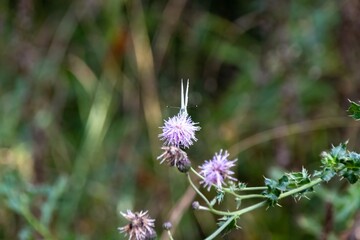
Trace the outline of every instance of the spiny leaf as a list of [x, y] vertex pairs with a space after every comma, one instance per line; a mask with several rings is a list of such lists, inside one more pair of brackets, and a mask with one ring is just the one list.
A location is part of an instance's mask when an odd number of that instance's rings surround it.
[[348, 111], [350, 117], [351, 117], [356, 120], [360, 120], [360, 105], [357, 103], [350, 100], [349, 99], [350, 105], [347, 111]]
[[337, 146], [332, 148], [331, 150], [331, 154], [334, 158], [341, 159], [345, 157], [346, 156], [347, 142], [343, 143], [341, 143]]

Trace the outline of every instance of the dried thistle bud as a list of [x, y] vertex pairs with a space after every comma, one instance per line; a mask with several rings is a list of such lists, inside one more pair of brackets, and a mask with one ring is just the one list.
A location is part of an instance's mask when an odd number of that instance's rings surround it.
[[171, 166], [177, 166], [177, 162], [183, 161], [181, 162], [188, 161], [189, 161], [186, 152], [185, 152], [179, 148], [174, 146], [164, 146], [160, 149], [164, 150], [164, 151], [161, 155], [156, 158], [159, 160], [161, 165], [164, 161], [166, 162]]
[[189, 159], [187, 158], [183, 158], [178, 161], [177, 161], [176, 165], [179, 171], [183, 173], [187, 173], [191, 167], [191, 163]]

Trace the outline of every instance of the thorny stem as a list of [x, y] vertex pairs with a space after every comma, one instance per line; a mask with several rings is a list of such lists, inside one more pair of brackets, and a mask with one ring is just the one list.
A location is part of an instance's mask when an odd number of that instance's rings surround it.
[[[231, 212], [220, 211], [213, 208], [213, 207], [209, 201], [194, 184], [191, 179], [190, 174], [187, 174], [188, 178], [190, 184], [199, 196], [205, 201], [208, 206], [208, 208], [204, 207], [199, 208], [199, 210], [204, 210], [209, 211], [217, 215], [223, 215], [229, 216], [236, 215], [240, 215], [246, 212], [253, 210], [252, 206], [253, 207], [257, 205], [257, 204], [251, 206], [237, 211]], [[254, 208], [254, 209], [259, 207], [260, 206]], [[265, 201], [264, 201], [265, 203], [267, 202]]]
[[226, 226], [230, 224], [236, 217], [235, 215], [231, 217], [225, 222], [214, 232], [208, 237], [204, 240], [209, 240], [214, 239], [217, 235], [221, 233], [222, 230], [226, 228]]
[[[231, 189], [223, 187], [223, 188], [220, 189], [234, 196], [239, 200], [253, 198], [263, 198], [263, 195], [259, 194], [245, 195], [240, 195], [231, 190]], [[264, 190], [268, 188], [266, 187], [246, 187], [240, 190], [244, 191], [259, 190]], [[191, 166], [191, 171], [200, 178], [204, 180], [204, 177], [200, 174], [194, 169]], [[219, 188], [214, 184], [213, 184], [211, 185], [217, 188]]]
[[222, 230], [226, 228], [226, 226], [230, 224], [234, 219], [242, 214], [246, 213], [261, 207], [265, 206], [268, 203], [265, 201], [261, 201], [263, 202], [258, 203], [243, 209], [237, 212], [239, 212], [239, 213], [233, 215], [214, 232], [208, 237], [204, 240], [210, 240], [215, 238]]
[[318, 178], [311, 181], [311, 182], [306, 184], [302, 186], [286, 192], [279, 195], [278, 199], [281, 199], [292, 195], [305, 190], [314, 186], [317, 185], [323, 181], [321, 178]]
[[[267, 205], [267, 201], [263, 201], [237, 211], [229, 212], [222, 211], [214, 209], [208, 200], [195, 185], [192, 181], [189, 172], [187, 175], [190, 184], [197, 193], [206, 203], [209, 207], [199, 206], [199, 210], [208, 211], [214, 214], [224, 216], [229, 216], [229, 219], [225, 222], [214, 232], [208, 237], [204, 240], [209, 240], [213, 239], [223, 231], [226, 227], [228, 225], [235, 219], [239, 216], [245, 213], [252, 211], [256, 209]], [[323, 180], [320, 178], [316, 178], [309, 183], [281, 194], [278, 198], [279, 200], [286, 197], [290, 196], [303, 191], [321, 183]], [[241, 196], [239, 195], [242, 199], [260, 197], [264, 198], [265, 196], [258, 194], [250, 194]], [[192, 168], [190, 169], [198, 176], [203, 179], [203, 177]], [[256, 187], [255, 186], [256, 190], [261, 190], [265, 188], [261, 187]]]
[[203, 206], [200, 206], [199, 209], [200, 210], [208, 211], [214, 214], [224, 216], [231, 216], [235, 215], [239, 216], [245, 213], [253, 210], [266, 205], [267, 202], [266, 201], [262, 201], [262, 202], [255, 204], [237, 211], [229, 212], [217, 210], [211, 207], [208, 208]]

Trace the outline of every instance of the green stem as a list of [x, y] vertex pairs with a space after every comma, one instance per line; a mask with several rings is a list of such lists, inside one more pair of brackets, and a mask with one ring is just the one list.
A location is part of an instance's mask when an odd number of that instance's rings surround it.
[[279, 199], [281, 199], [297, 193], [303, 191], [316, 185], [322, 182], [323, 180], [320, 178], [318, 178], [314, 180], [309, 183], [306, 184], [302, 186], [297, 188], [281, 194], [280, 195], [278, 198]]
[[[209, 240], [213, 239], [229, 224], [237, 217], [243, 214], [251, 211], [261, 207], [266, 206], [267, 202], [265, 201], [261, 201], [263, 202], [258, 203], [243, 209], [235, 212], [232, 212], [232, 214], [225, 214], [231, 216], [226, 222], [213, 233], [208, 237], [204, 240]], [[218, 212], [220, 212], [219, 210]], [[223, 215], [222, 213], [221, 215]]]
[[43, 239], [49, 240], [53, 239], [50, 232], [49, 231], [43, 224], [38, 221], [28, 209], [24, 209], [22, 212], [24, 217], [31, 226], [40, 234], [45, 238]]
[[190, 168], [192, 172], [200, 178], [204, 180], [204, 177], [198, 173], [195, 169], [191, 167], [192, 168]]
[[229, 212], [228, 212], [217, 210], [213, 208], [210, 208], [202, 207], [198, 209], [201, 210], [209, 211], [217, 215], [226, 216], [241, 215], [248, 212], [258, 208], [266, 205], [267, 202], [265, 201], [263, 201], [258, 203], [242, 209], [237, 211]]
[[187, 175], [189, 182], [192, 187], [201, 198], [205, 201], [208, 206], [212, 209], [212, 207], [209, 201], [208, 200], [195, 185], [192, 181], [189, 173], [187, 173]]
[[222, 230], [224, 230], [227, 226], [228, 225], [238, 216], [235, 215], [233, 216], [232, 216], [218, 228], [218, 229], [205, 239], [206, 240], [211, 240], [215, 238], [216, 236], [220, 234]]
[[247, 195], [241, 195], [237, 198], [240, 200], [246, 199], [257, 198], [267, 198], [263, 195], [261, 194], [249, 194]]
[[261, 190], [265, 190], [268, 188], [265, 186], [260, 186], [258, 187], [246, 187], [239, 190], [240, 191], [256, 191]]
[[[248, 199], [253, 197], [245, 197], [242, 195], [236, 194], [235, 192], [228, 188], [223, 187], [220, 189], [232, 195], [237, 198], [242, 199]], [[260, 190], [264, 190], [268, 188], [264, 186], [265, 187], [246, 187], [240, 190], [243, 191], [249, 191]], [[204, 180], [204, 177], [200, 174], [194, 169], [191, 166], [191, 171], [196, 175], [203, 180]], [[211, 185], [215, 187], [216, 188], [218, 188], [218, 186], [214, 184]], [[258, 195], [257, 197], [259, 197]]]
[[174, 240], [170, 231], [168, 230], [167, 229], [167, 233], [168, 235], [170, 240]]
[[230, 216], [235, 215], [231, 212], [228, 212], [217, 210], [213, 208], [210, 205], [209, 207], [199, 206], [198, 210], [208, 211], [214, 214], [224, 216]]
[[[245, 208], [237, 211], [230, 212], [220, 211], [213, 208], [210, 203], [207, 199], [194, 184], [191, 179], [190, 174], [187, 174], [189, 181], [191, 185], [198, 194], [202, 197], [209, 207], [209, 208], [201, 206], [199, 210], [209, 211], [217, 215], [229, 216], [229, 219], [214, 232], [208, 237], [204, 240], [212, 240], [223, 231], [226, 227], [228, 225], [237, 217], [245, 213], [252, 211], [256, 209], [267, 205], [267, 201], [263, 201]], [[321, 178], [317, 178], [309, 183], [297, 188], [284, 193], [280, 194], [279, 199], [287, 197], [300, 192], [317, 185], [323, 181]], [[251, 198], [264, 198], [265, 196], [258, 194], [243, 195], [243, 196], [236, 194], [238, 198], [242, 199]], [[267, 187], [253, 187], [251, 188], [246, 188], [241, 190], [262, 190]], [[190, 169], [198, 176], [203, 179], [203, 177], [192, 168]]]
[[251, 207], [253, 206], [248, 207], [239, 211], [231, 212], [227, 212], [214, 209], [210, 202], [208, 200], [200, 191], [195, 185], [192, 181], [190, 175], [191, 174], [187, 174], [189, 182], [192, 187], [201, 198], [205, 201], [208, 206], [208, 208], [204, 207], [202, 207], [198, 210], [204, 210], [209, 211], [217, 215], [222, 215], [231, 216], [238, 213], [238, 212], [242, 212], [242, 211]]

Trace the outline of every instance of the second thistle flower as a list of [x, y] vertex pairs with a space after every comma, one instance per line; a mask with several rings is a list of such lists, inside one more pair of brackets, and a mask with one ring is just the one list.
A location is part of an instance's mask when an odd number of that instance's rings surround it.
[[224, 153], [221, 149], [220, 152], [215, 154], [212, 160], [206, 161], [205, 162], [200, 168], [201, 169], [200, 173], [204, 178], [205, 179], [201, 182], [207, 189], [209, 191], [212, 185], [216, 185], [219, 189], [220, 188], [224, 185], [225, 185], [225, 180], [228, 179], [235, 181], [237, 180], [231, 176], [229, 176], [235, 173], [229, 169], [234, 166], [235, 166], [235, 161], [236, 163], [237, 159], [230, 161], [228, 159], [229, 154], [226, 150]]

